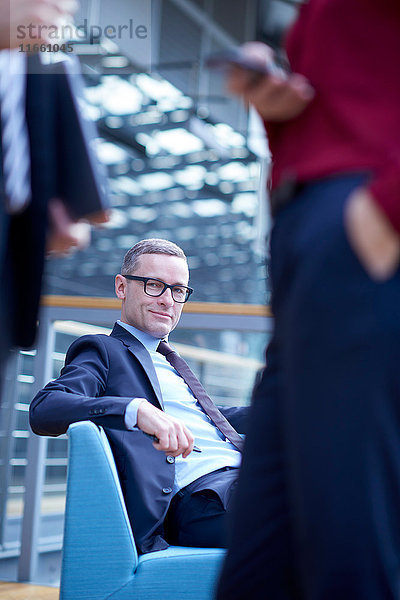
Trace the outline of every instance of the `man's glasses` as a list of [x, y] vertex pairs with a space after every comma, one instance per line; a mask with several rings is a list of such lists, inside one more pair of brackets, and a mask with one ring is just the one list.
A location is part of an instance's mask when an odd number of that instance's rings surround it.
[[171, 290], [173, 300], [178, 303], [185, 303], [193, 292], [193, 289], [189, 287], [181, 285], [170, 285], [158, 279], [131, 275], [124, 275], [125, 279], [132, 280], [142, 281], [144, 285], [144, 291], [147, 295], [157, 297], [161, 296], [167, 289]]

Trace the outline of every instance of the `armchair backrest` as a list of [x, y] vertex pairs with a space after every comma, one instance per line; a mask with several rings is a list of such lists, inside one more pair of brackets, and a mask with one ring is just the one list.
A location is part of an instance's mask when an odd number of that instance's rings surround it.
[[115, 589], [115, 580], [121, 585], [123, 581], [128, 581], [137, 566], [138, 557], [111, 449], [104, 431], [88, 420], [70, 425], [69, 430], [69, 455], [63, 553], [60, 596], [61, 600], [74, 600], [91, 597], [86, 584], [95, 580], [104, 593], [104, 598]]

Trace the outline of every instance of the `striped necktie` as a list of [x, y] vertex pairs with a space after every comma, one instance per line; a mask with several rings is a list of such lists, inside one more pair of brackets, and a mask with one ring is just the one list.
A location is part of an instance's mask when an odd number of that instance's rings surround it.
[[28, 133], [25, 115], [26, 85], [26, 57], [15, 51], [2, 50], [0, 54], [0, 101], [1, 123], [1, 146], [3, 181], [3, 191], [6, 211], [12, 214], [18, 213], [25, 209], [31, 199], [30, 176], [30, 157]]
[[194, 396], [200, 405], [216, 426], [226, 438], [240, 450], [243, 448], [244, 440], [232, 426], [213, 402], [199, 381], [185, 361], [171, 348], [168, 343], [161, 341], [157, 349], [176, 370], [191, 390]]

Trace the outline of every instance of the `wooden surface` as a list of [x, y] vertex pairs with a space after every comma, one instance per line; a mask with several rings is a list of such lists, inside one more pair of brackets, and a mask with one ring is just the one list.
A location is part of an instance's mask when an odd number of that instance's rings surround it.
[[59, 592], [58, 588], [16, 583], [12, 582], [0, 582], [0, 600], [58, 600], [59, 596]]

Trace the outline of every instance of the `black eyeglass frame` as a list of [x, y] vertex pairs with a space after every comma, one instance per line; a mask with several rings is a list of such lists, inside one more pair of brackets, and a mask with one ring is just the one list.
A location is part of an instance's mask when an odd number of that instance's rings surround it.
[[[151, 277], [146, 277], [130, 275], [123, 275], [126, 279], [130, 280], [141, 281], [144, 283], [144, 291], [148, 296], [153, 297], [160, 297], [167, 289], [171, 289], [171, 294], [174, 302], [181, 303], [186, 303], [193, 292], [193, 288], [187, 286], [176, 284], [170, 285], [161, 280], [157, 278]], [[149, 280], [154, 281], [161, 283], [164, 287], [162, 291], [158, 294], [152, 294], [148, 293], [147, 288], [147, 284]], [[185, 300], [181, 301], [175, 299], [174, 294], [174, 288], [184, 288], [186, 291], [186, 296]]]

